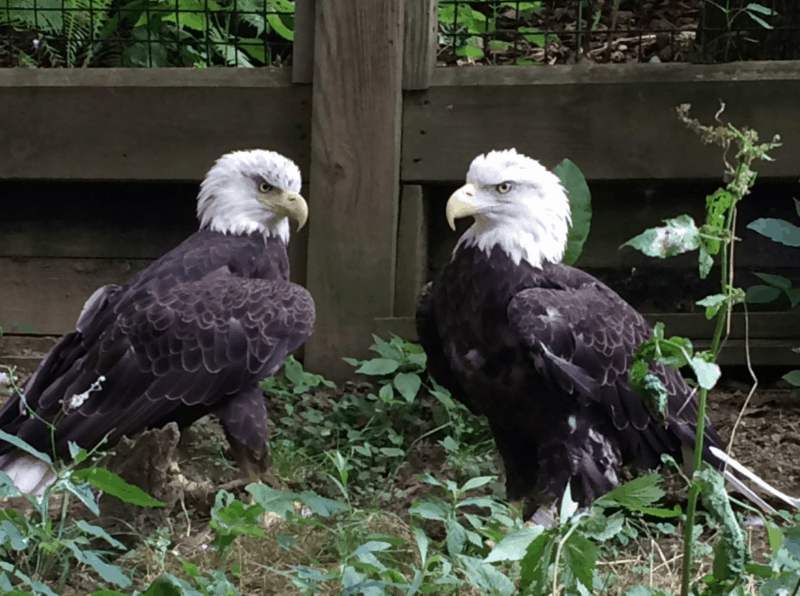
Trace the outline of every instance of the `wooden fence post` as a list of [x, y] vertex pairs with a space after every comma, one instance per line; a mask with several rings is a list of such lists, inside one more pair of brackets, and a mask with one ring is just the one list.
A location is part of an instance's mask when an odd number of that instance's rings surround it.
[[403, 90], [424, 90], [430, 86], [431, 75], [436, 64], [436, 55], [438, 44], [438, 0], [405, 0], [405, 22], [403, 60]]
[[394, 317], [414, 316], [420, 291], [427, 278], [427, 207], [421, 185], [402, 185], [399, 215], [395, 293]]
[[393, 311], [399, 181], [404, 0], [327, 0], [316, 3], [312, 114], [312, 150], [310, 174], [310, 207], [307, 287], [316, 300], [317, 318], [314, 333], [306, 344], [306, 368], [338, 381], [351, 376], [353, 370], [341, 357], [367, 357], [375, 317], [388, 317]]
[[295, 17], [295, 37], [293, 43], [292, 74], [293, 83], [312, 83], [313, 79], [314, 35], [316, 0], [296, 0]]

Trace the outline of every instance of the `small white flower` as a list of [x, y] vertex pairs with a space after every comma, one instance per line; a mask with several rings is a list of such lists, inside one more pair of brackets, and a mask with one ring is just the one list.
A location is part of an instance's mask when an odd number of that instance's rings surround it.
[[101, 375], [86, 391], [72, 396], [69, 400], [69, 409], [76, 409], [82, 406], [84, 402], [88, 399], [91, 392], [98, 391], [101, 389], [101, 383], [105, 381], [105, 377]]
[[305, 517], [310, 517], [312, 514], [311, 508], [307, 507], [303, 507], [300, 513], [302, 517], [307, 518]]
[[0, 385], [3, 385], [10, 384], [11, 380], [7, 373], [3, 372], [0, 372]]

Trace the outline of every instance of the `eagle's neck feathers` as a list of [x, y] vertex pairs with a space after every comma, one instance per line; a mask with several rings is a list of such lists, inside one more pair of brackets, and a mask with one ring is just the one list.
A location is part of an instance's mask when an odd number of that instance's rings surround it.
[[570, 223], [569, 208], [560, 211], [545, 209], [543, 213], [537, 214], [529, 213], [524, 217], [504, 219], [492, 222], [480, 215], [475, 218], [475, 222], [462, 236], [456, 246], [454, 254], [462, 247], [476, 246], [488, 255], [496, 245], [518, 266], [523, 258], [535, 268], [541, 268], [545, 262], [560, 263], [566, 249]]
[[290, 238], [290, 224], [286, 217], [278, 217], [268, 212], [255, 200], [243, 201], [241, 197], [243, 192], [253, 192], [245, 186], [244, 182], [237, 184], [237, 180], [226, 180], [214, 185], [208, 178], [202, 185], [199, 197], [201, 201], [208, 196], [207, 208], [199, 213], [200, 228], [225, 234], [238, 235], [260, 234], [266, 239], [272, 237], [280, 238], [287, 246]]

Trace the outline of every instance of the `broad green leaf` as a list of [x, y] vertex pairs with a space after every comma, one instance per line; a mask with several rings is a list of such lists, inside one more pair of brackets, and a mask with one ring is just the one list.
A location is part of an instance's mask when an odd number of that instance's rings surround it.
[[102, 560], [94, 551], [86, 550], [82, 550], [79, 545], [72, 541], [66, 541], [66, 545], [71, 549], [76, 559], [81, 562], [89, 566], [101, 576], [106, 581], [123, 588], [128, 587], [133, 582], [123, 572], [121, 567], [109, 564]]
[[599, 547], [577, 532], [574, 532], [567, 540], [562, 549], [562, 555], [564, 564], [587, 589], [591, 590], [594, 572], [599, 554]]
[[705, 279], [710, 273], [714, 263], [713, 258], [706, 246], [707, 243], [701, 242], [699, 246], [698, 264], [699, 270], [699, 275], [701, 279]]
[[643, 508], [651, 506], [664, 496], [664, 492], [659, 485], [661, 479], [660, 475], [656, 473], [638, 477], [631, 481], [617, 487], [599, 499], [605, 503], [616, 504], [633, 511], [641, 511]]
[[0, 499], [7, 497], [15, 497], [21, 494], [9, 476], [4, 472], [0, 469]]
[[572, 225], [569, 233], [566, 251], [562, 261], [565, 265], [571, 265], [575, 263], [582, 252], [590, 231], [592, 214], [591, 195], [586, 179], [578, 166], [568, 159], [564, 159], [556, 166], [555, 171], [568, 195], [572, 218]]
[[385, 358], [377, 358], [365, 361], [361, 365], [355, 372], [357, 373], [369, 375], [387, 375], [396, 371], [399, 367], [399, 363], [397, 360]]
[[105, 529], [99, 526], [94, 525], [82, 520], [75, 520], [75, 525], [88, 534], [103, 539], [116, 548], [123, 550], [125, 550], [125, 546], [120, 542], [107, 533]]
[[541, 526], [523, 527], [522, 528], [507, 535], [498, 543], [484, 561], [488, 563], [507, 560], [512, 561], [516, 561], [520, 560], [524, 557], [529, 546], [545, 529]]
[[280, 547], [287, 551], [289, 551], [297, 545], [297, 540], [293, 536], [281, 533], [277, 533], [275, 536], [277, 542]]
[[496, 568], [492, 565], [485, 562], [478, 558], [470, 557], [461, 555], [458, 560], [470, 584], [480, 589], [480, 593], [485, 594], [490, 594], [494, 596], [510, 596], [516, 592], [516, 588], [513, 582]]
[[704, 360], [697, 355], [690, 360], [690, 365], [697, 377], [698, 383], [703, 389], [711, 389], [714, 387], [721, 375], [721, 371], [718, 365]]
[[793, 247], [800, 247], [800, 228], [786, 221], [779, 219], [765, 218], [761, 218], [750, 223], [747, 228], [755, 231], [777, 242]]
[[790, 289], [792, 286], [792, 281], [782, 276], [772, 274], [758, 273], [754, 272], [755, 275], [768, 284], [784, 291]]
[[794, 370], [782, 376], [782, 379], [795, 386], [800, 386], [800, 370]]
[[661, 381], [655, 375], [647, 373], [641, 381], [637, 382], [629, 377], [629, 386], [645, 403], [645, 404], [652, 413], [663, 420], [665, 410], [669, 394]]
[[571, 496], [571, 487], [570, 483], [567, 483], [561, 502], [559, 520], [562, 525], [567, 523], [572, 517], [578, 509], [578, 503], [573, 500]]
[[397, 345], [397, 343], [391, 340], [389, 341], [384, 340], [375, 334], [372, 334], [373, 341], [375, 342], [375, 345], [370, 347], [371, 350], [376, 352], [383, 358], [400, 362], [403, 358], [403, 352], [401, 347]]
[[477, 59], [483, 58], [484, 52], [480, 48], [473, 46], [468, 45], [457, 49], [456, 51], [456, 55], [465, 57], [469, 57]]
[[777, 299], [781, 295], [781, 291], [773, 286], [759, 285], [753, 285], [746, 289], [746, 302], [753, 304], [761, 304], [770, 302]]
[[548, 578], [550, 565], [552, 561], [554, 546], [557, 542], [551, 531], [544, 531], [541, 535], [534, 539], [528, 547], [526, 553], [521, 562], [520, 587], [524, 589], [536, 582], [543, 587]]
[[20, 534], [19, 529], [14, 523], [6, 519], [0, 522], [0, 546], [9, 543], [12, 550], [19, 551], [25, 550], [28, 546], [28, 539]]
[[295, 359], [293, 355], [291, 355], [284, 361], [284, 373], [287, 379], [292, 383], [296, 385], [304, 384], [304, 372], [301, 364]]
[[786, 294], [791, 302], [792, 308], [800, 304], [800, 288], [791, 288], [786, 290], [785, 289]]
[[13, 445], [48, 464], [52, 463], [51, 458], [46, 454], [37, 450], [21, 439], [4, 431], [0, 430], [0, 439]]
[[141, 596], [203, 596], [203, 593], [196, 590], [185, 580], [176, 577], [170, 574], [165, 573], [153, 582]]
[[294, 33], [281, 19], [280, 15], [274, 14], [267, 14], [267, 20], [274, 32], [289, 41], [294, 41]]
[[416, 515], [424, 519], [435, 520], [445, 522], [448, 517], [448, 510], [440, 504], [438, 503], [426, 501], [415, 503], [409, 510], [409, 514]]
[[390, 402], [394, 397], [394, 392], [391, 384], [384, 384], [381, 388], [379, 392], [379, 397], [385, 402]]
[[420, 556], [421, 564], [424, 569], [427, 559], [427, 554], [430, 543], [429, 539], [422, 528], [415, 526], [413, 528], [413, 532], [417, 545]]
[[126, 503], [142, 507], [163, 507], [164, 503], [148, 495], [138, 487], [130, 484], [125, 481], [116, 474], [103, 468], [87, 468], [73, 473], [73, 478], [86, 481], [93, 486], [107, 494], [111, 495]]
[[368, 541], [357, 548], [352, 554], [357, 556], [361, 554], [367, 553], [378, 552], [386, 550], [392, 547], [390, 543], [383, 541]]
[[315, 514], [324, 517], [328, 517], [338, 512], [347, 510], [348, 508], [346, 504], [323, 497], [310, 490], [304, 490], [299, 495], [299, 499]]
[[765, 527], [767, 531], [768, 541], [771, 549], [773, 553], [777, 552], [781, 545], [783, 540], [781, 529], [771, 521], [766, 521]]
[[773, 13], [772, 9], [766, 6], [756, 3], [750, 3], [744, 8], [747, 10], [760, 13], [769, 16], [771, 16]]
[[61, 480], [65, 489], [76, 496], [80, 501], [96, 515], [100, 515], [100, 511], [94, 494], [91, 489], [91, 485], [87, 482], [77, 485], [70, 480]]
[[298, 499], [298, 494], [291, 492], [287, 492], [274, 489], [264, 484], [256, 483], [247, 486], [246, 489], [252, 496], [255, 502], [262, 506], [266, 511], [278, 514], [282, 519], [286, 520], [288, 513], [294, 512], [294, 501]]
[[622, 246], [630, 246], [639, 250], [648, 256], [666, 258], [697, 249], [699, 245], [699, 233], [692, 218], [687, 215], [682, 215], [676, 218], [665, 220], [666, 226], [649, 229], [623, 244]]
[[759, 6], [751, 4], [747, 8], [747, 14], [758, 24], [765, 29], [769, 30], [773, 29], [773, 26], [762, 18], [751, 11], [750, 7], [755, 6]]
[[705, 307], [705, 315], [708, 320], [710, 320], [714, 318], [722, 307], [727, 303], [728, 297], [723, 294], [714, 294], [716, 295], [711, 295], [697, 302], [696, 304]]
[[394, 379], [394, 385], [403, 397], [410, 403], [414, 401], [421, 385], [421, 380], [418, 374], [414, 373], [398, 373]]
[[472, 490], [485, 486], [495, 480], [495, 476], [485, 476], [483, 477], [478, 477], [472, 478], [465, 483], [461, 489], [462, 492], [466, 492]]

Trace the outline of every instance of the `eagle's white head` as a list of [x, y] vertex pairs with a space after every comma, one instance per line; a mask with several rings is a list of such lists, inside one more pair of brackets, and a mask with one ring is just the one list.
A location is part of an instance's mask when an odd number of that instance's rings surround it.
[[455, 219], [472, 215], [476, 221], [461, 237], [454, 252], [463, 246], [477, 246], [488, 253], [498, 244], [518, 265], [522, 258], [537, 268], [545, 261], [559, 263], [565, 252], [571, 220], [570, 206], [568, 197], [557, 176], [532, 159], [509, 149], [480, 155], [472, 161], [466, 178], [467, 184], [456, 191], [447, 202], [446, 215], [451, 228], [455, 230]]
[[299, 193], [301, 186], [301, 174], [296, 164], [287, 158], [275, 152], [263, 150], [236, 151], [223, 155], [209, 171], [201, 185], [198, 197], [197, 213], [201, 228], [228, 234], [242, 234], [261, 233], [265, 237], [276, 236], [288, 244], [290, 232], [288, 217], [296, 219], [301, 229], [308, 216], [308, 205]]

